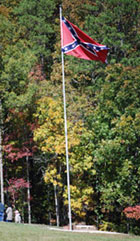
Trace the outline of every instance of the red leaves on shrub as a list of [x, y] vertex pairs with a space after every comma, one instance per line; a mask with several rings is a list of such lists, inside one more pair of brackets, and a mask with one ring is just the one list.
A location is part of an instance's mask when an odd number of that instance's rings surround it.
[[21, 190], [25, 189], [23, 188], [27, 188], [31, 185], [22, 178], [16, 179], [18, 178], [11, 178], [13, 179], [9, 179], [9, 186], [6, 188], [4, 189], [7, 190], [11, 195], [11, 197], [14, 201], [17, 197], [18, 199], [18, 196]]
[[24, 157], [25, 157], [29, 156], [28, 157], [33, 155], [34, 148], [33, 150], [33, 147], [31, 151], [28, 147], [24, 146], [21, 148], [20, 149], [18, 148], [13, 147], [11, 144], [8, 144], [4, 146], [4, 151], [6, 152], [7, 156], [8, 159], [12, 161], [10, 162], [13, 162]]
[[137, 205], [133, 207], [128, 207], [123, 210], [123, 211], [127, 218], [132, 218], [137, 220], [140, 219], [140, 205]]

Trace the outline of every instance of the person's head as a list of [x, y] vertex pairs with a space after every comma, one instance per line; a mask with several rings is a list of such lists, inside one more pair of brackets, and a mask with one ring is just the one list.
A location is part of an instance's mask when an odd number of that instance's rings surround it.
[[10, 203], [9, 202], [8, 207], [11, 207], [12, 209], [12, 204]]

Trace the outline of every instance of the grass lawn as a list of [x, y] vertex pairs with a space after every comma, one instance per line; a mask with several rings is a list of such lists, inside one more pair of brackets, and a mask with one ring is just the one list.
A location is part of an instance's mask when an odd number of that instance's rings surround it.
[[28, 225], [22, 224], [8, 223], [0, 222], [0, 241], [140, 241], [140, 236], [123, 235], [117, 234], [111, 235], [113, 234], [99, 234], [81, 233], [69, 232], [59, 231], [49, 230], [47, 226], [43, 225]]

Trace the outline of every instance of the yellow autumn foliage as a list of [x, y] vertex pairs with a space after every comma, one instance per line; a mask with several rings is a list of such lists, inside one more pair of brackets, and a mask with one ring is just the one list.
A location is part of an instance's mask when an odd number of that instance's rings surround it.
[[[92, 187], [87, 186], [82, 188], [75, 185], [71, 185], [70, 187], [71, 193], [71, 207], [72, 209], [75, 214], [82, 218], [86, 215], [86, 213], [83, 208], [85, 205], [91, 207], [91, 203], [93, 202], [92, 197], [92, 196], [94, 192], [92, 188]], [[65, 200], [65, 205], [68, 205], [67, 192], [67, 190], [65, 190], [65, 192], [63, 196]]]
[[61, 175], [59, 174], [57, 174], [57, 169], [52, 165], [50, 165], [46, 171], [44, 177], [44, 181], [47, 183], [51, 183], [56, 186], [57, 185], [60, 187], [62, 187], [61, 179]]
[[[44, 180], [46, 183], [50, 183], [56, 186], [62, 187], [64, 185], [62, 177], [62, 172], [58, 169], [61, 165], [64, 167], [63, 172], [66, 170], [65, 149], [64, 119], [63, 106], [62, 102], [59, 98], [54, 99], [50, 97], [44, 97], [37, 103], [38, 107], [37, 112], [35, 116], [38, 120], [39, 127], [34, 131], [34, 141], [36, 141], [41, 150], [45, 153], [49, 152], [56, 156], [55, 160], [53, 162], [49, 162], [44, 176]], [[75, 155], [72, 148], [77, 148], [77, 151], [81, 140], [80, 139], [83, 134], [87, 132], [83, 126], [82, 121], [78, 120], [69, 122], [67, 119], [68, 142], [69, 154], [69, 159], [71, 166], [71, 171], [74, 173], [86, 171], [92, 168], [92, 158], [90, 155], [81, 153], [78, 151]], [[92, 188], [88, 187], [82, 187], [78, 180], [78, 185], [71, 185], [71, 205], [73, 212], [83, 218], [86, 214], [82, 207], [85, 205], [89, 205], [92, 201], [92, 196], [93, 192]], [[68, 203], [67, 194], [67, 187], [65, 187], [64, 195], [65, 205], [69, 204]]]
[[[39, 144], [40, 148], [43, 152], [49, 152], [56, 153], [60, 155], [65, 153], [65, 143], [64, 126], [63, 107], [62, 103], [63, 102], [58, 99], [56, 100], [50, 97], [43, 97], [38, 103], [38, 107], [37, 114], [34, 116], [37, 118], [40, 125], [34, 132], [34, 141], [35, 141]], [[83, 130], [83, 125], [81, 121], [77, 121], [75, 124], [67, 122], [68, 130], [68, 144], [70, 149], [73, 146], [78, 145], [80, 142], [80, 138], [79, 138]]]

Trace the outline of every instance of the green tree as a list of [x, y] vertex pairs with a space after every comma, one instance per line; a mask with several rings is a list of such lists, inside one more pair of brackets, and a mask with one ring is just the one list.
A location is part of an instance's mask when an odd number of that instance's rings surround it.
[[0, 77], [3, 88], [2, 92], [1, 92], [7, 106], [11, 108], [16, 107], [26, 106], [31, 103], [33, 95], [34, 95], [37, 88], [37, 87], [34, 83], [30, 82], [28, 75], [32, 68], [36, 60], [35, 56], [33, 54], [25, 44], [24, 41], [19, 41], [18, 43], [12, 46], [8, 46], [2, 58], [2, 61], [3, 69]]
[[91, 37], [96, 38], [101, 42], [109, 46], [110, 50], [110, 54], [109, 61], [114, 62], [121, 62], [127, 65], [132, 64], [130, 65], [136, 66], [134, 65], [139, 65], [139, 53], [138, 55], [139, 47], [139, 40], [140, 42], [139, 33], [139, 27], [138, 29], [139, 21], [139, 12], [140, 14], [139, 1], [137, 0], [131, 0], [133, 1], [125, 0], [120, 0], [118, 1], [114, 0], [104, 1], [100, 1], [96, 0], [92, 5], [88, 5], [86, 6], [89, 12], [86, 17], [86, 23], [85, 27], [86, 27]]
[[121, 212], [125, 206], [134, 204], [139, 202], [139, 149], [139, 123], [138, 119], [140, 107], [139, 104], [139, 68], [125, 67], [119, 64], [118, 65], [108, 66], [107, 70], [107, 76], [101, 90], [96, 94], [97, 106], [94, 112], [94, 116], [89, 116], [88, 120], [90, 125], [93, 125], [94, 139], [95, 147], [93, 153], [94, 158], [93, 159], [96, 167], [97, 177], [96, 175], [97, 181], [94, 183], [98, 193], [98, 199], [100, 210], [108, 220], [108, 213], [114, 213], [115, 217], [111, 216], [110, 219], [114, 222], [119, 222], [121, 218]]
[[54, 0], [47, 0], [49, 1], [43, 0], [38, 1], [36, 0], [31, 0], [30, 2], [26, 0], [22, 0], [19, 4], [13, 11], [16, 15], [18, 19], [18, 24], [23, 27], [24, 34], [24, 38], [29, 40], [32, 44], [32, 49], [35, 54], [39, 57], [40, 61], [44, 64], [44, 59], [49, 65], [51, 51], [53, 50], [53, 46], [55, 38], [55, 34], [53, 24], [54, 26], [55, 17], [56, 5], [56, 1]]

